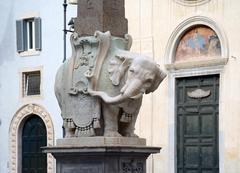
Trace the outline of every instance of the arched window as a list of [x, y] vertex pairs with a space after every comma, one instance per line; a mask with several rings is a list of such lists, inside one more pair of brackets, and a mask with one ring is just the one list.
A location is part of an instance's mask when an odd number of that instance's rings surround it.
[[183, 34], [178, 44], [176, 49], [175, 60], [176, 62], [183, 61], [187, 61], [192, 60], [190, 61], [199, 60], [204, 60], [216, 58], [221, 56], [221, 46], [220, 41], [216, 33], [210, 27], [203, 25], [197, 25], [193, 27], [192, 27]]
[[22, 173], [33, 173], [31, 172], [38, 173], [47, 173], [47, 156], [46, 154], [41, 152], [41, 147], [46, 146], [47, 144], [47, 136], [45, 124], [39, 116], [32, 114], [26, 121], [24, 125], [23, 124], [22, 135]]
[[210, 66], [219, 66], [225, 65], [228, 61], [229, 54], [228, 41], [223, 29], [223, 28], [218, 25], [215, 21], [207, 17], [203, 16], [192, 16], [179, 24], [172, 33], [168, 41], [165, 54], [165, 65], [168, 70], [181, 69], [187, 69]]

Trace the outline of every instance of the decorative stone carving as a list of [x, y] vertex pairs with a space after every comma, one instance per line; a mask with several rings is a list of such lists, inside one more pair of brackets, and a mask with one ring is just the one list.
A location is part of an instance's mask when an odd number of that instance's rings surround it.
[[127, 160], [123, 161], [122, 159], [121, 163], [121, 167], [122, 173], [143, 173], [144, 171], [144, 165], [143, 161], [131, 160]]
[[211, 91], [209, 90], [206, 91], [202, 89], [196, 89], [196, 90], [189, 92], [187, 92], [187, 95], [191, 98], [198, 99], [199, 98], [203, 98], [207, 97], [211, 95]]
[[140, 54], [127, 51], [131, 48], [132, 40], [128, 34], [123, 38], [111, 36], [111, 32], [104, 32], [96, 31], [94, 36], [81, 37], [78, 33], [73, 33], [70, 40], [72, 47], [72, 56], [60, 68], [57, 73], [55, 83], [55, 93], [62, 112], [61, 114], [64, 121], [64, 128], [66, 133], [66, 137], [72, 137], [104, 136], [115, 137], [120, 136], [137, 137], [134, 133], [134, 128], [138, 113], [141, 106], [142, 96], [145, 92], [146, 94], [155, 91], [166, 75], [159, 67], [158, 65], [149, 58]]
[[[54, 144], [54, 133], [53, 124], [50, 116], [46, 110], [42, 107], [38, 105], [34, 104], [29, 104], [22, 107], [17, 111], [12, 120], [10, 126], [9, 134], [10, 136], [9, 140], [10, 152], [10, 172], [13, 173], [17, 173], [19, 172], [18, 168], [19, 162], [19, 145], [19, 135], [18, 137], [19, 132], [23, 126], [24, 119], [30, 115], [30, 114], [34, 114], [38, 115], [42, 119], [46, 126], [47, 134], [47, 145], [49, 146], [53, 146]], [[54, 171], [53, 167], [54, 165], [54, 160], [52, 155], [51, 154], [47, 154], [47, 173], [53, 173]]]

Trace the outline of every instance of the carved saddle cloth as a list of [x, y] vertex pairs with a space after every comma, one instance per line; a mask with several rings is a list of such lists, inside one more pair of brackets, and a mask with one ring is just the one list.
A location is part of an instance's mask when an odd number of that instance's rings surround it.
[[66, 108], [68, 117], [72, 119], [73, 122], [76, 129], [75, 132], [75, 136], [94, 136], [94, 128], [100, 128], [100, 117], [101, 111], [100, 102], [99, 98], [90, 96], [87, 92], [87, 87], [88, 89], [89, 82], [85, 74], [93, 65], [95, 56], [90, 53], [92, 52], [82, 52], [74, 59], [70, 60], [70, 64], [74, 65], [66, 70], [71, 73], [68, 76], [71, 78], [66, 79], [66, 83], [70, 84], [70, 87], [67, 87], [68, 92], [68, 105]]

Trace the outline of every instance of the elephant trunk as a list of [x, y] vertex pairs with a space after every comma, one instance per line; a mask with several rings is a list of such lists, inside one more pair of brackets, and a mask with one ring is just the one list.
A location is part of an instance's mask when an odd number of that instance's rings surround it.
[[137, 79], [133, 79], [132, 81], [126, 82], [125, 86], [121, 89], [121, 93], [125, 95], [129, 98], [138, 98], [144, 93], [143, 86], [143, 82], [142, 84], [141, 80]]
[[105, 103], [112, 104], [119, 104], [125, 101], [125, 100], [130, 98], [135, 99], [140, 98], [144, 92], [145, 91], [141, 91], [141, 84], [143, 84], [139, 81], [134, 81], [136, 82], [131, 81], [129, 85], [127, 82], [121, 91], [121, 94], [118, 95], [113, 97], [109, 96], [106, 92], [100, 91], [96, 91], [88, 90], [89, 94], [92, 96], [98, 96], [102, 98]]
[[105, 103], [112, 104], [118, 104], [124, 102], [128, 97], [126, 95], [120, 94], [116, 96], [112, 97], [107, 94], [106, 92], [100, 91], [95, 91], [89, 90], [88, 93], [92, 96], [97, 96], [102, 98]]

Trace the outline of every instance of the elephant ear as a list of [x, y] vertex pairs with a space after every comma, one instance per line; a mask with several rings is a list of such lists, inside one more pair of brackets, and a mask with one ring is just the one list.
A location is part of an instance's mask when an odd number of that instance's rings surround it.
[[119, 85], [121, 80], [130, 64], [130, 59], [128, 59], [121, 57], [117, 57], [122, 61], [112, 60], [111, 60], [109, 65], [108, 70], [110, 76], [110, 80], [111, 80], [113, 85]]
[[160, 66], [156, 66], [156, 70], [155, 71], [156, 75], [154, 79], [152, 85], [144, 92], [147, 94], [154, 91], [158, 88], [159, 85], [167, 75], [158, 67]]

